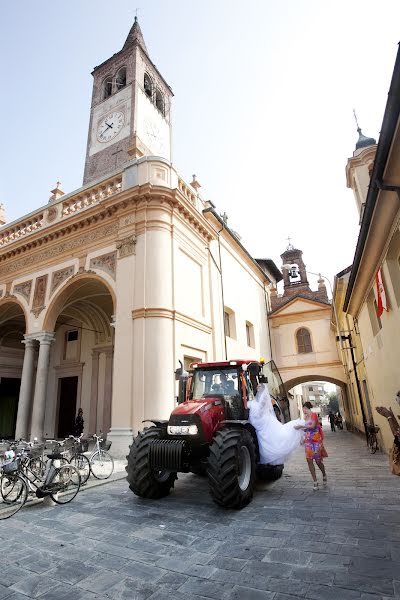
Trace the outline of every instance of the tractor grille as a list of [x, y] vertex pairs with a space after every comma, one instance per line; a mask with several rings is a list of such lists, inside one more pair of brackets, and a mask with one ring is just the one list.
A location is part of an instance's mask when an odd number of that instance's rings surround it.
[[184, 467], [185, 447], [185, 440], [165, 439], [167, 440], [155, 440], [149, 447], [149, 460], [150, 466], [159, 470], [163, 469], [175, 471], [182, 471]]

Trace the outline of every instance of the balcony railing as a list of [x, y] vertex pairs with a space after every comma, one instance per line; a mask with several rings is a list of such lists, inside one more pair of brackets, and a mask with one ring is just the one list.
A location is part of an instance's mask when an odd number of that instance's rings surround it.
[[63, 196], [56, 201], [49, 203], [48, 207], [42, 208], [38, 211], [19, 221], [14, 223], [8, 227], [4, 226], [0, 231], [0, 249], [51, 225], [54, 221], [59, 223], [80, 211], [87, 209], [120, 192], [122, 188], [122, 174], [118, 174], [112, 178], [90, 188], [84, 190], [74, 195]]

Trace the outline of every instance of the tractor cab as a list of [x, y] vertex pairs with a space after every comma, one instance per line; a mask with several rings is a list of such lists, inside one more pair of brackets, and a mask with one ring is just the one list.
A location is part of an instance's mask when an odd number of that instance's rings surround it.
[[176, 375], [180, 382], [180, 389], [177, 403], [188, 401], [200, 401], [206, 399], [214, 399], [219, 398], [223, 405], [226, 419], [231, 420], [247, 420], [249, 415], [248, 402], [255, 398], [258, 383], [267, 383], [277, 418], [282, 422], [290, 421], [289, 405], [280, 375], [273, 361], [268, 362], [249, 360], [235, 360], [230, 361], [207, 363], [191, 363], [189, 372], [185, 372], [181, 369], [176, 370]]

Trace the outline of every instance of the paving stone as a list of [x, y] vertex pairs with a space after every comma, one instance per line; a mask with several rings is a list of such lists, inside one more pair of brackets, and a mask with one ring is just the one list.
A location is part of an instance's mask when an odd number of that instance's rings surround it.
[[248, 561], [243, 570], [244, 571], [251, 574], [258, 574], [267, 577], [286, 578], [290, 577], [291, 570], [287, 566], [280, 563], [267, 562], [253, 561]]
[[388, 579], [373, 577], [368, 577], [364, 575], [361, 575], [346, 573], [335, 574], [334, 583], [334, 587], [344, 588], [356, 590], [361, 592], [374, 593], [391, 596], [393, 596], [394, 585], [392, 579]]
[[153, 565], [148, 565], [144, 563], [130, 561], [128, 565], [124, 566], [119, 572], [127, 575], [132, 579], [137, 579], [143, 581], [156, 581], [162, 577], [165, 573], [165, 570]]
[[189, 593], [219, 600], [222, 598], [227, 596], [233, 589], [233, 585], [228, 583], [219, 583], [199, 578], [190, 577], [183, 585], [178, 588], [179, 593]]
[[46, 575], [55, 579], [72, 585], [92, 575], [100, 572], [98, 568], [73, 560], [65, 560], [53, 569], [49, 570]]
[[4, 586], [0, 584], [0, 600], [2, 600], [10, 596], [13, 592], [13, 591], [11, 588]]
[[159, 567], [165, 570], [169, 570], [184, 574], [206, 578], [211, 577], [216, 570], [216, 568], [212, 566], [206, 565], [197, 565], [190, 562], [184, 561], [175, 558], [161, 557], [156, 564], [158, 568]]
[[360, 596], [359, 592], [354, 590], [336, 587], [332, 587], [320, 585], [310, 585], [305, 595], [306, 599], [319, 600], [323, 599], [324, 600], [359, 600]]
[[211, 556], [208, 561], [211, 566], [214, 567], [231, 571], [241, 571], [246, 564], [248, 564], [246, 560], [229, 557], [217, 556]]
[[33, 598], [37, 598], [45, 593], [50, 590], [54, 590], [60, 585], [57, 581], [42, 574], [41, 575], [33, 574], [35, 575], [30, 575], [20, 580], [11, 586], [8, 590], [14, 590], [21, 593]]
[[268, 552], [268, 554], [263, 558], [263, 562], [269, 562], [292, 565], [299, 565], [306, 566], [310, 561], [311, 556], [299, 550], [289, 549], [273, 549]]
[[157, 591], [157, 587], [154, 585], [129, 578], [123, 578], [121, 581], [114, 585], [104, 592], [104, 596], [113, 600], [145, 600]]
[[275, 592], [264, 591], [238, 586], [236, 586], [229, 597], [229, 600], [274, 600], [275, 596]]
[[40, 600], [88, 600], [88, 592], [85, 590], [67, 584], [63, 584], [59, 586], [54, 590], [51, 590], [40, 596]]
[[29, 576], [31, 573], [27, 570], [26, 570], [19, 566], [15, 566], [11, 564], [7, 563], [3, 563], [1, 567], [1, 573], [0, 577], [2, 585], [7, 587], [12, 585], [23, 578]]
[[110, 571], [103, 571], [103, 572], [92, 575], [81, 581], [77, 584], [79, 587], [84, 589], [95, 593], [102, 594], [113, 585], [114, 585], [121, 581], [121, 574]]
[[269, 578], [266, 585], [266, 589], [269, 591], [273, 591], [281, 593], [296, 595], [299, 597], [304, 597], [309, 589], [309, 584], [303, 581], [290, 578], [291, 579], [285, 579]]

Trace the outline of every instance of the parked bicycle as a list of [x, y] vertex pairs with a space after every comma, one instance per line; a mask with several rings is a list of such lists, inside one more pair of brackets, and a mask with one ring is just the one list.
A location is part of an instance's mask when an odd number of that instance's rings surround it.
[[64, 457], [60, 451], [61, 443], [57, 451], [47, 455], [48, 460], [45, 467], [43, 478], [38, 477], [37, 473], [32, 477], [28, 474], [33, 472], [27, 466], [25, 449], [1, 465], [0, 490], [0, 519], [6, 519], [17, 513], [27, 501], [29, 492], [35, 490], [36, 497], [43, 498], [49, 495], [56, 504], [67, 504], [76, 496], [80, 488], [80, 477], [78, 469], [70, 464], [60, 464]]
[[366, 424], [367, 440], [367, 445], [369, 450], [371, 454], [375, 454], [378, 449], [378, 445], [377, 434], [378, 433], [380, 429], [378, 425], [368, 423]]
[[74, 441], [72, 446], [66, 455], [68, 462], [77, 468], [79, 472], [81, 479], [81, 485], [84, 485], [90, 477], [91, 470], [91, 466], [89, 458], [83, 453], [85, 451], [84, 444], [87, 440], [83, 440], [83, 433], [79, 437], [69, 436], [68, 439]]
[[114, 462], [112, 457], [107, 450], [111, 447], [111, 442], [105, 442], [101, 436], [94, 434], [91, 438], [95, 440], [95, 446], [89, 457], [90, 467], [93, 476], [98, 479], [107, 479], [112, 475], [114, 468]]

